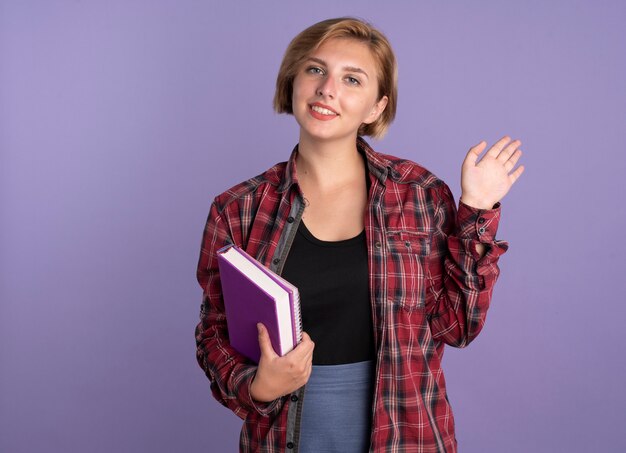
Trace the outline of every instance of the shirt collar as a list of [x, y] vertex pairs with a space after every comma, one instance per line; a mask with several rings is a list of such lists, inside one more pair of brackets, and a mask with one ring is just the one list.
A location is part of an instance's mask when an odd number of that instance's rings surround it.
[[296, 170], [296, 158], [298, 150], [298, 145], [296, 145], [293, 150], [284, 170], [284, 176], [277, 190], [278, 194], [289, 190], [294, 183], [299, 189]]

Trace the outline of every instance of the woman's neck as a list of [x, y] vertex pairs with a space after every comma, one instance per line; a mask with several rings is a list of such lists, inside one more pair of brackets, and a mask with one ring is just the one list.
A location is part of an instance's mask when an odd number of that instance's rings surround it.
[[322, 191], [335, 188], [355, 179], [362, 179], [365, 168], [364, 162], [357, 149], [356, 142], [356, 137], [341, 141], [308, 141], [302, 137], [298, 146], [298, 154], [296, 158], [296, 167], [299, 181], [302, 186], [314, 185]]

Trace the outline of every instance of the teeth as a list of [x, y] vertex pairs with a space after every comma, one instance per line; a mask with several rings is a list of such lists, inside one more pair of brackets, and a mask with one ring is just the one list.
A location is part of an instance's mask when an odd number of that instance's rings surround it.
[[336, 115], [336, 113], [335, 113], [330, 110], [317, 106], [311, 106], [312, 110], [324, 115]]

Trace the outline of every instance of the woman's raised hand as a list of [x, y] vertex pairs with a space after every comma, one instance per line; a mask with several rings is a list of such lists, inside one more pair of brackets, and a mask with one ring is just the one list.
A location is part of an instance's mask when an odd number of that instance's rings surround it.
[[306, 384], [311, 374], [314, 343], [307, 334], [303, 333], [302, 341], [291, 351], [282, 357], [278, 356], [273, 349], [268, 333], [264, 325], [260, 323], [257, 325], [259, 332], [259, 341], [261, 356], [258, 366], [257, 372], [250, 389], [252, 398], [260, 402], [270, 402], [284, 395], [291, 393]]
[[470, 149], [462, 165], [461, 184], [462, 191], [461, 200], [466, 205], [481, 209], [490, 209], [506, 195], [511, 187], [524, 171], [523, 164], [514, 169], [523, 152], [519, 148], [521, 141], [517, 140], [511, 141], [511, 137], [505, 136], [493, 145], [480, 160], [477, 160], [488, 144], [483, 141]]

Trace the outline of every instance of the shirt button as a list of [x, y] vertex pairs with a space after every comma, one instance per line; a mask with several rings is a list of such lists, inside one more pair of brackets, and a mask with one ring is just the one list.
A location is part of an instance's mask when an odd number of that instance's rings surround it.
[[483, 234], [484, 234], [486, 230], [484, 227], [480, 227], [482, 228], [479, 228], [478, 233], [482, 235]]
[[294, 443], [292, 442], [288, 442], [287, 444], [287, 448], [289, 449], [293, 449], [294, 447]]
[[298, 396], [294, 395], [291, 396], [291, 401], [293, 402], [297, 402], [298, 400]]
[[276, 258], [274, 259], [273, 260], [273, 264], [277, 265], [280, 261], [280, 259]]
[[478, 219], [478, 223], [481, 224], [483, 224], [485, 222], [485, 218], [481, 217]]
[[287, 222], [289, 223], [293, 223], [295, 219], [293, 218], [295, 217], [290, 216], [287, 218]]
[[381, 243], [380, 241], [376, 241], [374, 245], [375, 245], [375, 248], [380, 249], [381, 247]]

